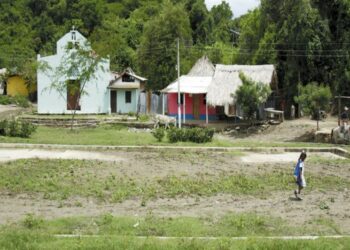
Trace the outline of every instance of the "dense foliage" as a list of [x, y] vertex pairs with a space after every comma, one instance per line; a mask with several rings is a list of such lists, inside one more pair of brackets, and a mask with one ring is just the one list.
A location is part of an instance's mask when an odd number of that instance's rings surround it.
[[259, 64], [271, 63], [276, 65], [278, 72], [279, 83], [282, 97], [287, 101], [287, 105], [291, 105], [298, 92], [298, 83], [306, 84], [311, 82], [324, 83], [331, 88], [334, 95], [350, 95], [350, 0], [298, 0], [294, 1], [284, 0], [261, 0], [261, 7], [241, 18], [240, 23], [241, 35], [239, 39], [239, 55], [237, 59], [238, 63]]
[[332, 96], [331, 93], [329, 86], [320, 85], [319, 87], [316, 83], [310, 83], [309, 85], [303, 86], [299, 85], [298, 88], [300, 95], [295, 97], [295, 101], [302, 106], [302, 110], [307, 114], [311, 115], [314, 117], [318, 117], [317, 115], [319, 111], [319, 110], [323, 110], [328, 111], [330, 106], [329, 104]]
[[128, 66], [132, 67], [135, 71], [149, 79], [149, 88], [161, 89], [176, 78], [176, 39], [180, 37], [181, 73], [186, 73], [197, 59], [206, 53], [214, 63], [235, 64], [275, 64], [278, 71], [280, 97], [287, 100], [287, 105], [291, 105], [298, 90], [297, 86], [299, 82], [306, 84], [310, 82], [324, 83], [329, 86], [334, 95], [350, 95], [350, 0], [294, 0], [261, 0], [261, 6], [239, 18], [234, 19], [233, 12], [225, 1], [208, 11], [204, 0], [20, 0], [1, 0], [0, 6], [0, 68], [6, 67], [12, 71], [24, 75], [28, 81], [35, 81], [35, 68], [36, 54], [50, 55], [55, 53], [56, 41], [63, 35], [70, 30], [73, 25], [92, 42], [94, 50], [101, 56], [109, 55], [112, 70], [120, 71]]
[[185, 128], [181, 129], [179, 128], [173, 127], [168, 130], [167, 131], [167, 136], [169, 140], [169, 142], [173, 143], [180, 142], [187, 142], [204, 143], [211, 142], [214, 135], [215, 130], [210, 128], [197, 128], [199, 127], [191, 128]]
[[271, 93], [271, 88], [267, 85], [259, 82], [255, 82], [247, 77], [241, 72], [239, 76], [243, 83], [237, 90], [234, 95], [237, 101], [241, 106], [245, 117], [249, 119], [254, 119], [258, 109], [261, 104], [265, 103]]

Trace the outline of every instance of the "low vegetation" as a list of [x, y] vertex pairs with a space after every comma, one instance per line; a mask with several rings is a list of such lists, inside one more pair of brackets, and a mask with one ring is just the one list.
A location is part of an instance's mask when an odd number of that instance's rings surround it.
[[[219, 175], [198, 174], [194, 176], [184, 175], [180, 176], [170, 175], [141, 180], [123, 175], [119, 175], [114, 172], [108, 172], [111, 163], [71, 160], [34, 160], [22, 160], [0, 164], [0, 190], [15, 193], [29, 192], [42, 194], [45, 199], [65, 199], [76, 196], [90, 197], [110, 202], [120, 202], [133, 197], [141, 197], [144, 204], [149, 199], [163, 197], [175, 198], [181, 196], [187, 197], [196, 196], [211, 196], [223, 193], [239, 195], [251, 195], [259, 197], [264, 197], [274, 191], [292, 190], [295, 186], [290, 173], [282, 170], [248, 175], [223, 173]], [[350, 181], [344, 178], [334, 176], [308, 175], [309, 187], [307, 191], [322, 189], [333, 190], [340, 190], [350, 186]]]
[[323, 219], [315, 218], [316, 223], [314, 223], [310, 226], [300, 226], [291, 225], [286, 221], [280, 218], [249, 213], [229, 213], [219, 218], [215, 219], [208, 217], [159, 217], [150, 212], [144, 217], [125, 217], [115, 216], [108, 213], [95, 217], [75, 217], [63, 218], [52, 220], [46, 220], [32, 214], [27, 214], [23, 220], [8, 226], [1, 228], [15, 229], [19, 231], [28, 229], [38, 233], [54, 235], [64, 234], [73, 235], [93, 235], [128, 236], [143, 236], [150, 237], [154, 236], [167, 237], [187, 237], [190, 235], [193, 237], [242, 237], [291, 235], [310, 234], [317, 232], [319, 228], [325, 226], [325, 230], [320, 235], [325, 235], [340, 234], [332, 225], [333, 221], [326, 221]]
[[214, 129], [208, 128], [184, 128], [180, 129], [180, 128], [173, 127], [168, 130], [167, 131], [167, 135], [169, 142], [173, 143], [180, 142], [188, 142], [186, 141], [197, 143], [204, 143], [211, 142], [213, 138], [214, 134]]
[[13, 97], [4, 95], [0, 95], [0, 105], [5, 105], [14, 104], [20, 107], [22, 107], [26, 108], [30, 106], [30, 102], [29, 101], [26, 97], [22, 96], [15, 96]]
[[33, 132], [34, 133], [36, 130], [36, 126], [35, 126], [28, 122], [16, 120], [17, 119], [13, 119], [11, 120], [4, 120], [0, 121], [0, 136], [19, 137], [25, 138], [29, 138]]
[[[215, 221], [209, 218], [189, 218], [185, 217], [173, 218], [159, 218], [150, 214], [144, 218], [134, 217], [115, 217], [110, 214], [106, 214], [95, 218], [74, 217], [47, 221], [29, 214], [21, 223], [0, 227], [0, 248], [5, 249], [143, 249], [245, 249], [321, 249], [341, 249], [345, 249], [350, 243], [350, 238], [336, 239], [321, 239], [309, 241], [305, 240], [278, 240], [253, 238], [257, 236], [299, 235], [301, 233], [307, 233], [314, 232], [311, 228], [293, 227], [281, 219], [255, 215], [256, 214], [228, 214]], [[99, 237], [60, 238], [53, 236], [62, 234], [75, 235], [98, 235]], [[186, 237], [163, 240], [151, 238], [155, 236], [170, 237]], [[252, 237], [247, 240], [235, 240], [228, 237], [245, 236]], [[217, 237], [216, 239], [194, 238], [186, 238], [190, 237]], [[137, 236], [146, 236], [141, 239]]]

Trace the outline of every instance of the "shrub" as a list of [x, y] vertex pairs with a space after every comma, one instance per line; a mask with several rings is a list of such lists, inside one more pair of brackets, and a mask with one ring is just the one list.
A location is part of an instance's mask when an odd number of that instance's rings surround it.
[[184, 141], [183, 131], [181, 129], [174, 127], [172, 128], [170, 128], [167, 132], [167, 136], [170, 143], [175, 143], [179, 141]]
[[12, 121], [8, 122], [8, 126], [7, 128], [6, 135], [13, 137], [15, 137], [19, 135], [20, 135], [20, 127], [19, 122], [15, 120], [10, 120]]
[[20, 107], [27, 108], [29, 107], [29, 102], [27, 98], [23, 96], [18, 96], [20, 95], [13, 97], [13, 103]]
[[32, 125], [31, 123], [25, 122], [19, 122], [18, 120], [14, 120], [8, 121], [9, 120], [4, 120], [0, 122], [0, 135], [5, 136], [18, 137], [29, 138], [32, 133], [36, 131], [36, 126]]
[[0, 121], [0, 134], [1, 136], [5, 136], [6, 134], [6, 130], [8, 126], [8, 121], [6, 120], [2, 120], [4, 121]]
[[178, 142], [179, 141], [184, 142], [189, 141], [197, 143], [204, 143], [212, 141], [212, 140], [214, 133], [214, 129], [204, 128], [186, 128], [180, 129], [175, 127], [168, 130], [167, 136], [169, 140], [169, 142], [174, 143]]
[[12, 103], [12, 98], [8, 96], [4, 95], [0, 95], [0, 105], [8, 105]]
[[22, 122], [21, 124], [21, 128], [19, 136], [25, 138], [29, 138], [32, 133], [36, 131], [36, 126], [35, 126], [30, 123], [26, 122]]
[[18, 95], [14, 97], [2, 95], [0, 95], [0, 104], [3, 105], [16, 104], [17, 106], [26, 108], [30, 106], [29, 103], [28, 99], [26, 97]]
[[160, 142], [161, 142], [165, 135], [165, 129], [163, 128], [157, 128], [152, 131], [152, 135]]

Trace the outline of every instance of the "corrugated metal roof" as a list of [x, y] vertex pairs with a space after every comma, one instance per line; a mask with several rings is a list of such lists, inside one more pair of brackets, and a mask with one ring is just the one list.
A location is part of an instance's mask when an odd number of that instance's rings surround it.
[[[180, 79], [180, 92], [182, 93], [199, 94], [203, 93], [207, 93], [209, 84], [211, 83], [212, 77], [185, 76], [181, 76]], [[178, 81], [176, 80], [167, 87], [166, 88], [162, 90], [162, 92], [167, 93], [177, 93], [178, 91]]]

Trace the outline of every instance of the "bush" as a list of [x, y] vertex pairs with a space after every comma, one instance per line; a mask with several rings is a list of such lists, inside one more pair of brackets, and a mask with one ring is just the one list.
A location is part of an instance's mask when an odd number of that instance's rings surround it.
[[161, 142], [165, 135], [165, 129], [163, 128], [157, 128], [152, 131], [152, 135], [160, 142]]
[[10, 96], [0, 95], [0, 104], [3, 105], [16, 104], [17, 106], [26, 108], [30, 106], [27, 98], [23, 96], [19, 96], [11, 97]]
[[6, 130], [8, 126], [8, 121], [6, 120], [2, 120], [4, 121], [0, 121], [0, 134], [1, 136], [5, 136], [6, 134]]
[[168, 130], [167, 136], [169, 140], [169, 142], [173, 143], [180, 142], [178, 141], [184, 142], [189, 141], [197, 143], [204, 143], [212, 141], [212, 140], [214, 133], [214, 129], [204, 128], [186, 128], [180, 129], [175, 127]]
[[4, 95], [0, 95], [0, 105], [7, 105], [12, 104], [12, 98], [8, 96]]
[[25, 122], [19, 122], [18, 120], [14, 120], [8, 121], [9, 120], [4, 120], [0, 122], [0, 135], [2, 136], [19, 137], [26, 138], [30, 137], [31, 134], [36, 131], [36, 126], [32, 125], [31, 123]]
[[13, 103], [20, 107], [27, 108], [31, 105], [29, 105], [29, 101], [26, 97], [22, 96], [17, 96], [13, 97]]
[[21, 128], [19, 136], [23, 138], [29, 138], [32, 133], [36, 131], [36, 126], [35, 126], [30, 123], [26, 122], [22, 122], [21, 124]]

